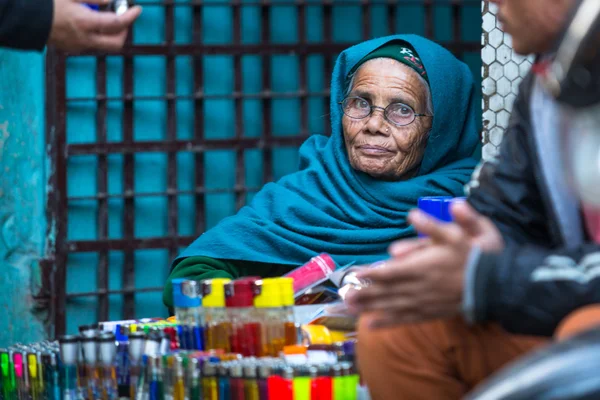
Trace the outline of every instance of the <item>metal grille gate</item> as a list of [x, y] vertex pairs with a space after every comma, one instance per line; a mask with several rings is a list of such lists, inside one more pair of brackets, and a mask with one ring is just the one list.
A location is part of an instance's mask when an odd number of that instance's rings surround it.
[[[389, 33], [406, 32], [399, 23], [399, 17], [409, 9], [415, 10], [424, 35], [436, 39], [462, 59], [470, 57], [477, 64], [480, 47], [480, 0], [194, 0], [184, 1], [164, 0], [140, 3], [145, 7], [158, 7], [164, 15], [164, 40], [153, 44], [138, 44], [130, 34], [128, 46], [118, 55], [89, 54], [77, 55], [62, 54], [50, 49], [47, 58], [46, 76], [47, 150], [50, 172], [47, 206], [47, 247], [42, 266], [42, 287], [36, 298], [38, 306], [48, 310], [47, 326], [50, 337], [64, 333], [67, 329], [67, 304], [80, 298], [95, 298], [95, 313], [90, 320], [107, 320], [111, 312], [109, 297], [118, 296], [121, 304], [120, 317], [126, 319], [136, 317], [135, 295], [144, 292], [160, 292], [161, 286], [137, 287], [134, 252], [144, 249], [167, 249], [169, 260], [207, 228], [206, 197], [212, 193], [234, 193], [236, 209], [244, 205], [248, 194], [257, 191], [261, 185], [249, 185], [246, 179], [248, 161], [244, 158], [248, 149], [259, 149], [262, 166], [262, 184], [273, 179], [273, 151], [281, 147], [297, 147], [310, 133], [330, 133], [329, 118], [322, 118], [317, 132], [309, 120], [309, 100], [320, 99], [327, 114], [330, 75], [335, 57], [342, 50], [355, 42], [334, 39], [335, 12], [341, 7], [355, 7], [360, 15], [360, 23], [354, 27], [362, 39]], [[166, 197], [166, 234], [145, 237], [135, 234], [135, 203], [149, 197]], [[166, 190], [141, 193], [136, 186], [136, 154], [157, 152], [166, 155]], [[135, 57], [158, 56], [165, 61], [164, 75], [165, 91], [164, 95], [137, 95], [134, 89]], [[162, 139], [137, 141], [134, 137], [135, 105], [158, 101], [165, 106], [166, 129]], [[207, 187], [205, 169], [206, 153], [215, 150], [229, 150], [235, 152], [235, 181], [232, 187], [217, 189]], [[209, 94], [204, 89], [208, 82], [202, 67], [209, 55], [229, 55], [233, 62], [233, 88], [228, 94]], [[234, 135], [226, 138], [207, 137], [205, 104], [212, 99], [226, 99], [234, 103]], [[69, 96], [67, 88], [67, 62], [85, 56], [93, 58], [95, 63], [94, 96]], [[67, 271], [70, 258], [78, 253], [93, 253], [97, 258], [94, 290], [72, 291], [67, 290]], [[95, 157], [95, 193], [83, 196], [70, 196], [68, 189], [69, 169], [74, 158], [82, 155]], [[83, 240], [72, 238], [67, 231], [72, 204], [78, 201], [90, 201], [95, 203], [95, 237]], [[69, 114], [77, 102], [94, 103], [95, 115], [88, 115], [89, 123], [95, 125], [95, 139], [85, 142], [68, 142], [67, 135]], [[272, 127], [273, 102], [277, 99], [295, 99], [299, 105], [299, 130], [293, 135], [276, 135]], [[274, 91], [272, 87], [272, 58], [278, 55], [295, 55], [297, 62], [297, 91]], [[228, 43], [208, 43], [205, 39], [206, 12], [215, 7], [226, 7], [231, 14], [232, 36]], [[297, 22], [296, 40], [292, 43], [280, 43], [270, 33], [273, 23], [287, 24], [285, 20], [274, 21], [272, 15], [276, 7], [292, 8]], [[261, 60], [261, 89], [251, 94], [244, 90], [243, 58], [249, 54]], [[178, 155], [184, 152], [192, 155], [195, 175], [192, 187], [183, 191], [178, 184]], [[248, 99], [259, 103], [262, 117], [260, 135], [249, 137], [243, 133], [251, 123], [244, 115], [244, 103]], [[177, 93], [176, 59], [182, 56], [189, 58], [193, 75], [189, 83], [193, 90], [186, 94]], [[178, 228], [182, 218], [178, 210], [178, 196], [193, 197], [193, 231], [183, 235]], [[117, 58], [122, 65], [121, 91], [115, 95], [107, 93], [107, 60]], [[259, 40], [252, 44], [244, 40], [242, 12], [252, 8], [258, 18]], [[177, 103], [183, 100], [192, 103], [191, 136], [184, 139], [178, 137], [177, 130], [182, 121], [178, 114]], [[111, 101], [121, 104], [119, 139], [109, 139], [107, 117]], [[310, 89], [308, 59], [314, 55], [323, 56], [321, 88]], [[109, 191], [109, 159], [113, 154], [121, 157], [122, 184], [118, 190]], [[116, 239], [109, 234], [109, 203], [114, 200], [121, 202], [120, 217], [121, 235]], [[191, 15], [191, 41], [183, 43], [176, 38], [177, 20], [182, 11]], [[110, 252], [122, 253], [119, 289], [109, 286]], [[320, 14], [320, 26], [310, 25], [307, 12]], [[446, 33], [436, 32], [442, 18], [448, 19]], [[309, 38], [312, 29], [322, 32], [317, 40]], [[469, 35], [469, 24], [475, 27]]]

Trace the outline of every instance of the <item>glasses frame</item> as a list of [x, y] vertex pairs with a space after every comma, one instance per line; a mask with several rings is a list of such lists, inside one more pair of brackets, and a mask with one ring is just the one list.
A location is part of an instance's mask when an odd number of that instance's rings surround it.
[[[377, 109], [381, 110], [386, 121], [396, 126], [407, 126], [411, 124], [415, 121], [417, 117], [429, 117], [433, 118], [433, 115], [424, 114], [420, 113], [416, 113], [414, 109], [410, 106], [406, 104], [399, 102], [392, 103], [388, 104], [385, 108], [379, 106], [371, 105], [369, 113], [366, 116], [359, 118], [348, 115], [345, 111], [344, 103], [349, 99], [360, 99], [368, 102], [368, 100], [362, 97], [358, 96], [347, 96], [340, 102], [338, 102], [342, 110], [343, 114], [352, 119], [357, 120], [361, 120], [371, 116], [376, 108]], [[408, 108], [413, 111], [413, 119], [409, 122], [405, 124], [399, 124], [391, 120], [388, 116], [387, 112], [390, 106], [399, 104]]]

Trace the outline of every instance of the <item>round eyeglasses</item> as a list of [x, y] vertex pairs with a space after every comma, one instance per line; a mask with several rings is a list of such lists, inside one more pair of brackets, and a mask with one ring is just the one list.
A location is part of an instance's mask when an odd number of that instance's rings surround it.
[[391, 103], [386, 108], [370, 105], [369, 101], [361, 97], [347, 97], [340, 103], [344, 114], [353, 119], [363, 119], [371, 115], [374, 109], [378, 109], [382, 110], [386, 120], [397, 126], [405, 126], [411, 124], [418, 117], [433, 117], [432, 115], [424, 114], [418, 114], [408, 105], [401, 103]]

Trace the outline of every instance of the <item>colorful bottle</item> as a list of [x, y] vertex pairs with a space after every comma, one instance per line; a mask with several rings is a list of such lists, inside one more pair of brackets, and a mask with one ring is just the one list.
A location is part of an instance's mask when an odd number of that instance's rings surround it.
[[149, 386], [148, 394], [149, 400], [164, 400], [165, 396], [164, 390], [163, 373], [161, 363], [161, 356], [154, 356], [152, 357], [148, 357]]
[[260, 400], [269, 400], [268, 387], [268, 379], [271, 375], [272, 371], [270, 364], [261, 364], [258, 368], [258, 382], [259, 394]]
[[218, 400], [218, 393], [217, 370], [217, 364], [209, 361], [205, 361], [202, 370], [202, 378], [203, 400]]
[[60, 347], [61, 370], [62, 394], [62, 400], [74, 400], [78, 399], [77, 376], [77, 364], [78, 354], [80, 353], [79, 344], [79, 340], [77, 336], [64, 336], [59, 339]]
[[234, 363], [229, 367], [230, 377], [230, 396], [231, 400], [245, 400], [245, 391], [243, 377], [243, 366], [239, 363]]
[[257, 377], [257, 367], [253, 364], [249, 364], [244, 366], [243, 370], [244, 380], [244, 393], [245, 395], [244, 400], [260, 400], [260, 395]]
[[41, 354], [38, 352], [31, 352], [27, 354], [27, 362], [29, 378], [30, 386], [30, 393], [32, 400], [41, 400], [43, 397], [43, 380], [42, 371]]
[[261, 335], [262, 353], [257, 356], [270, 356], [277, 357], [283, 349], [285, 341], [285, 337], [284, 326], [282, 322], [284, 320], [283, 315], [284, 311], [282, 306], [280, 284], [277, 278], [266, 278], [256, 282], [256, 295], [254, 299], [254, 305], [256, 308], [257, 321], [261, 321]]
[[353, 363], [349, 362], [341, 362], [340, 366], [342, 370], [342, 374], [343, 384], [345, 388], [345, 394], [344, 399], [351, 400], [355, 400], [357, 399], [359, 383], [359, 377], [357, 372], [354, 367]]
[[247, 277], [227, 283], [224, 288], [225, 292], [225, 300], [228, 320], [231, 322], [231, 334], [229, 338], [229, 344], [231, 352], [240, 354], [245, 357], [260, 355], [260, 323], [256, 320], [256, 316], [253, 308], [256, 282], [261, 279], [258, 277]]
[[116, 368], [116, 339], [113, 333], [106, 332], [100, 334], [98, 338], [99, 348], [99, 357], [97, 369], [97, 373], [100, 377], [99, 382], [99, 391], [103, 400], [114, 400], [118, 399], [118, 388]]
[[346, 381], [342, 375], [342, 368], [340, 364], [333, 364], [330, 370], [332, 378], [332, 392], [334, 400], [345, 400], [346, 392]]
[[332, 400], [333, 396], [332, 379], [330, 375], [330, 366], [325, 364], [318, 366], [317, 377], [312, 380], [311, 385], [311, 399], [320, 400]]
[[4, 399], [12, 399], [16, 397], [16, 383], [14, 373], [14, 369], [12, 366], [11, 354], [7, 351], [2, 351], [0, 354], [0, 363], [2, 383], [2, 391]]
[[109, 325], [101, 325], [104, 332], [114, 332], [117, 345], [115, 362], [119, 397], [130, 397], [130, 370], [128, 348], [129, 344], [127, 335], [124, 333], [127, 327], [118, 324], [113, 326], [115, 329], [111, 330]]
[[294, 390], [293, 386], [294, 374], [294, 369], [289, 366], [283, 366], [279, 368], [276, 367], [277, 375], [271, 376], [268, 380], [269, 399], [288, 400], [294, 400]]
[[212, 350], [221, 349], [226, 353], [230, 352], [229, 339], [231, 329], [231, 325], [227, 317], [225, 306], [225, 300], [224, 285], [230, 282], [230, 279], [216, 278], [217, 279], [206, 280], [202, 282], [202, 304], [204, 308], [205, 316], [205, 350]]
[[[311, 400], [311, 377], [309, 367], [306, 365], [299, 365], [294, 368], [293, 388], [294, 394], [294, 400]], [[315, 375], [316, 378], [316, 372]]]
[[[180, 339], [180, 347], [187, 349], [196, 349], [201, 350], [205, 347], [203, 342], [197, 343], [198, 340], [195, 333], [199, 328], [201, 331], [204, 324], [202, 305], [202, 300], [201, 287], [199, 282], [193, 280], [181, 279], [175, 279], [172, 281], [173, 291], [173, 299], [176, 318], [181, 328]], [[204, 337], [203, 332], [199, 331], [199, 337]]]
[[44, 377], [45, 399], [50, 400], [60, 400], [61, 398], [60, 373], [58, 359], [56, 352], [50, 352], [42, 354], [43, 370]]
[[299, 326], [296, 324], [294, 312], [294, 282], [293, 278], [280, 277], [282, 278], [277, 278], [280, 285], [281, 296], [283, 309], [282, 314], [284, 326], [284, 339], [285, 337], [284, 345], [287, 346], [298, 344], [299, 340]]
[[13, 362], [15, 374], [17, 385], [17, 389], [18, 399], [29, 399], [29, 386], [28, 377], [26, 372], [27, 366], [26, 354], [20, 350], [13, 352]]
[[174, 365], [173, 384], [173, 400], [183, 400], [187, 398], [186, 393], [185, 380], [185, 376], [186, 366], [184, 361], [187, 360], [177, 355], [174, 359]]
[[229, 372], [228, 363], [221, 363], [218, 367], [218, 400], [232, 400], [231, 391], [231, 385]]
[[191, 358], [188, 366], [188, 370], [189, 388], [190, 400], [196, 399], [197, 400], [202, 398], [201, 383], [201, 368], [199, 360], [196, 358]]
[[87, 392], [84, 387], [83, 389], [87, 394], [86, 398], [90, 398], [95, 399], [100, 398], [100, 385], [99, 387], [100, 377], [97, 368], [98, 341], [96, 336], [86, 336], [81, 338], [84, 360], [86, 379]]
[[129, 340], [128, 347], [129, 369], [130, 399], [136, 399], [137, 388], [138, 386], [138, 381], [142, 372], [142, 358], [144, 353], [146, 337], [145, 333], [141, 331], [130, 332], [128, 339]]

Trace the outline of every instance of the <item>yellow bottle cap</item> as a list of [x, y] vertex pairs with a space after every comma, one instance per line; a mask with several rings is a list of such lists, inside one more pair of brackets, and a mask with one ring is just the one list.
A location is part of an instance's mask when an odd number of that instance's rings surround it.
[[38, 372], [37, 363], [37, 359], [35, 354], [29, 354], [27, 358], [28, 358], [27, 362], [28, 364], [30, 376], [34, 379], [37, 378]]
[[202, 307], [210, 307], [214, 308], [225, 307], [225, 293], [224, 288], [225, 284], [231, 281], [230, 279], [222, 278], [213, 279], [202, 281], [202, 290], [203, 294], [202, 301]]
[[349, 339], [347, 335], [348, 332], [339, 331], [333, 330], [329, 330], [331, 337], [332, 343], [344, 342], [345, 341], [349, 340]]
[[132, 333], [137, 331], [137, 324], [132, 324], [130, 327], [130, 332]]
[[282, 305], [286, 307], [289, 306], [293, 306], [295, 302], [294, 299], [294, 287], [293, 289], [294, 282], [294, 278], [288, 278], [280, 277], [282, 278], [277, 278], [279, 282], [280, 286], [282, 302]]
[[331, 333], [328, 328], [322, 325], [302, 325], [301, 328], [302, 329], [303, 343], [305, 345], [331, 345], [333, 342]]
[[280, 284], [277, 278], [266, 278], [261, 280], [255, 281], [259, 292], [254, 298], [254, 306], [260, 308], [265, 308], [282, 307], [282, 302]]

